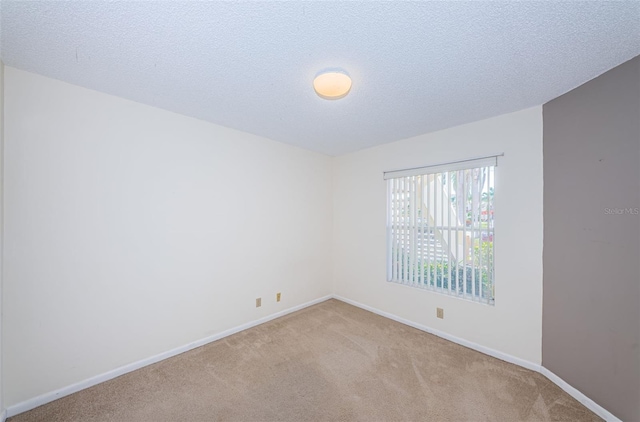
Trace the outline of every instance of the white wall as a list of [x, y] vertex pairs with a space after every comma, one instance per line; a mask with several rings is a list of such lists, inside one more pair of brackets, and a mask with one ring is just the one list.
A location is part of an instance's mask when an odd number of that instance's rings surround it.
[[[333, 292], [341, 296], [539, 365], [541, 358], [542, 235], [542, 113], [538, 107], [333, 158], [10, 68], [5, 69], [5, 207], [3, 313], [4, 404], [10, 406], [34, 397]], [[382, 171], [503, 152], [496, 182], [496, 306], [487, 306], [386, 282], [385, 261], [386, 191]], [[435, 307], [445, 308], [445, 320], [435, 319]], [[263, 307], [255, 309], [254, 298], [263, 297]], [[275, 292], [283, 292], [283, 302], [275, 304]]]
[[[334, 223], [333, 237], [334, 293], [391, 314], [536, 364], [541, 362], [542, 283], [542, 187], [542, 107], [525, 110], [369, 149], [335, 158], [333, 163]], [[495, 231], [496, 289], [496, 305], [490, 306], [404, 286], [386, 281], [386, 185], [382, 178], [382, 171], [409, 168], [494, 154], [503, 152], [496, 175], [496, 227]], [[443, 307], [445, 318], [441, 320], [436, 318], [436, 307]]]
[[[330, 293], [331, 263], [331, 161], [329, 157], [7, 67], [5, 93], [5, 274], [3, 298], [5, 404], [9, 406], [50, 391]], [[256, 310], [254, 298], [263, 297], [263, 306]], [[275, 304], [275, 292], [283, 293], [283, 302]]]
[[3, 278], [3, 240], [4, 236], [3, 217], [3, 213], [4, 207], [3, 203], [4, 193], [3, 172], [4, 152], [4, 63], [0, 60], [0, 415], [2, 415], [5, 408], [4, 405], [4, 401], [2, 360], [2, 337], [3, 313], [2, 302]]

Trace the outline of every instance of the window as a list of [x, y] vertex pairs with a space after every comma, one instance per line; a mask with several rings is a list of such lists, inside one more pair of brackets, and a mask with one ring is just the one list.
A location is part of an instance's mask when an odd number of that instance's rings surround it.
[[494, 304], [494, 204], [496, 156], [482, 159], [463, 161], [449, 164], [389, 172], [384, 173], [387, 184], [387, 238], [388, 242], [387, 277], [389, 281], [422, 288], [489, 304]]

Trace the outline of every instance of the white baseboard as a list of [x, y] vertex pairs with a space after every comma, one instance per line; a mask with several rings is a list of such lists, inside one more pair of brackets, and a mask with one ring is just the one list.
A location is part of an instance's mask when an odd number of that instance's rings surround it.
[[510, 355], [454, 336], [449, 334], [405, 319], [358, 302], [337, 295], [333, 295], [334, 298], [344, 302], [379, 315], [426, 332], [491, 356], [502, 360], [540, 373], [590, 410], [608, 422], [623, 422], [599, 405], [546, 368], [542, 366]]
[[622, 422], [621, 420], [599, 405], [578, 390], [573, 387], [565, 381], [545, 367], [541, 366], [540, 373], [558, 386], [590, 410], [608, 422]]
[[437, 336], [469, 348], [499, 359], [534, 371], [539, 372], [540, 365], [478, 344], [449, 334], [445, 332], [417, 323], [360, 303], [337, 295], [332, 296], [336, 299], [360, 308], [390, 319]]
[[1, 422], [4, 422], [5, 418], [14, 416], [66, 396], [152, 364], [188, 351], [239, 332], [256, 326], [291, 313], [322, 302], [331, 299], [333, 295], [328, 295], [323, 297], [304, 303], [270, 315], [221, 332], [156, 355], [123, 366], [118, 368], [59, 389], [41, 395], [24, 401], [8, 407], [2, 414]]

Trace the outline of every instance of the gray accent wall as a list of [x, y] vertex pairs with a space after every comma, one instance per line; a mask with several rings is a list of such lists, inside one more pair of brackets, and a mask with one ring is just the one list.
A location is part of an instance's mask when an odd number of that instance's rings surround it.
[[543, 146], [544, 172], [544, 216], [542, 365], [616, 416], [626, 422], [640, 422], [640, 55], [543, 106], [544, 136]]

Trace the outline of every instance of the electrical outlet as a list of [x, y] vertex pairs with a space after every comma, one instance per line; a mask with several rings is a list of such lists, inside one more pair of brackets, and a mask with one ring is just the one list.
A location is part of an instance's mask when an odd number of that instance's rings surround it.
[[256, 301], [256, 307], [261, 307], [261, 298], [257, 298]]
[[444, 317], [444, 313], [443, 308], [437, 308], [437, 318], [443, 319]]
[[281, 294], [279, 291], [276, 295], [276, 301], [279, 302], [281, 301]]

